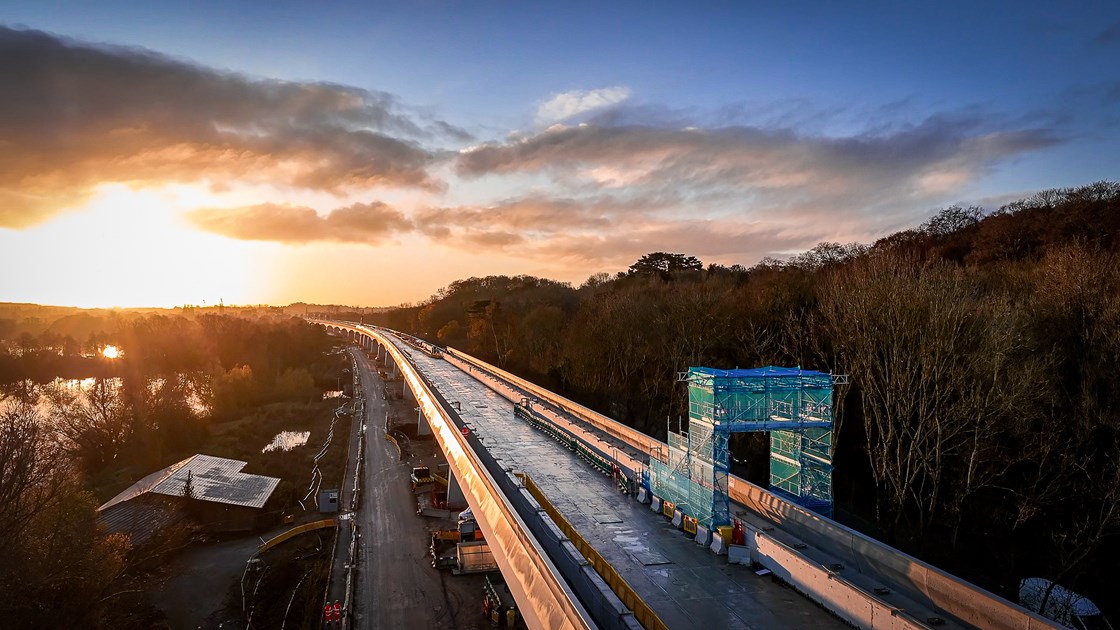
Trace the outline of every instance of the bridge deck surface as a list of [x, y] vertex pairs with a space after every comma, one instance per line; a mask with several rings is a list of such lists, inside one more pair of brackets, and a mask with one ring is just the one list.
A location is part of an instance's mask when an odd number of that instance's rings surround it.
[[[576, 434], [581, 434], [591, 441], [596, 441], [604, 451], [612, 453], [618, 461], [627, 463], [633, 471], [648, 465], [650, 457], [640, 450], [597, 428], [590, 423], [555, 407], [546, 401], [538, 401], [534, 406], [535, 411]], [[897, 584], [893, 584], [871, 571], [844, 571], [844, 579], [869, 593], [881, 587], [888, 587], [889, 593], [876, 595], [877, 599], [889, 606], [905, 611], [911, 616], [918, 620], [942, 616], [940, 612], [907, 595], [905, 589], [900, 591]], [[836, 557], [807, 543], [779, 527], [771, 527], [776, 524], [755, 513], [740, 503], [732, 501], [730, 506], [732, 514], [758, 529], [767, 531], [769, 536], [778, 540], [790, 547], [801, 549], [800, 554], [809, 560], [824, 566], [852, 562], [853, 558]], [[534, 398], [532, 394], [489, 374], [481, 373], [465, 362], [444, 356], [446, 359], [463, 370], [469, 371], [489, 387], [512, 403], [526, 397]], [[941, 627], [949, 630], [968, 627], [950, 619], [944, 619]]]
[[604, 556], [670, 628], [847, 628], [840, 620], [793, 590], [727, 561], [698, 545], [664, 518], [614, 489], [611, 480], [597, 472], [573, 454], [514, 416], [510, 402], [456, 366], [411, 350], [411, 359], [447, 400], [461, 403], [461, 415], [483, 441], [487, 449], [507, 467], [530, 474], [547, 496], [583, 536]]

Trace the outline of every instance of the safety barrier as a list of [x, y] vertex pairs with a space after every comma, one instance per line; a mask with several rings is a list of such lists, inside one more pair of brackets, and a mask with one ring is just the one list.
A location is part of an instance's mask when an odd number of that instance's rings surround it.
[[[612, 474], [611, 464], [614, 459], [608, 453], [584, 438], [563, 427], [557, 425], [547, 418], [522, 404], [514, 404], [515, 416], [528, 422], [535, 428], [547, 434], [569, 450], [576, 452], [579, 456], [601, 472], [606, 475]], [[637, 475], [633, 469], [622, 462], [616, 462], [621, 473], [628, 479], [637, 479]]]
[[294, 537], [307, 532], [327, 528], [333, 528], [337, 524], [334, 518], [306, 523], [292, 528], [270, 539], [259, 546], [257, 552], [262, 553]]
[[[608, 585], [526, 490], [518, 479], [484, 447], [477, 431], [468, 431], [464, 436], [467, 444], [497, 484], [504, 497], [510, 502], [549, 559], [601, 630], [640, 630], [641, 626], [632, 612], [611, 589]], [[431, 387], [431, 393], [441, 404], [455, 427], [461, 430], [465, 427], [463, 419], [437, 388]]]
[[667, 630], [665, 624], [618, 573], [610, 563], [591, 545], [578, 532], [551, 503], [527, 473], [518, 473], [517, 476], [530, 494], [593, 567], [619, 598], [633, 613], [635, 617], [646, 630]]
[[401, 447], [395, 438], [390, 434], [386, 433], [385, 438], [393, 445], [396, 450], [398, 454], [398, 459], [400, 459], [402, 455]]

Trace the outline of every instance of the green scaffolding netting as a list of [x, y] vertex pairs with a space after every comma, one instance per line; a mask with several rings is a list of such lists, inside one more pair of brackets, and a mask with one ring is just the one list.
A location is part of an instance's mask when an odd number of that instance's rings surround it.
[[671, 502], [706, 526], [711, 527], [730, 523], [727, 484], [729, 469], [728, 441], [731, 433], [753, 431], [770, 432], [770, 489], [801, 505], [831, 516], [832, 496], [832, 378], [829, 374], [792, 368], [769, 367], [743, 370], [721, 370], [693, 366], [682, 378], [689, 386], [689, 419], [687, 432], [668, 431], [668, 447], [663, 456], [651, 460], [651, 484], [655, 494]]

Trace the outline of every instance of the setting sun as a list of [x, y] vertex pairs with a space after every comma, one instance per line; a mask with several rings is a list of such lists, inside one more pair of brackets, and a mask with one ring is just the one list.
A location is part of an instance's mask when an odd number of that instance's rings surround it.
[[121, 352], [119, 348], [113, 345], [106, 345], [102, 351], [102, 355], [106, 358], [111, 359], [115, 359], [121, 357]]

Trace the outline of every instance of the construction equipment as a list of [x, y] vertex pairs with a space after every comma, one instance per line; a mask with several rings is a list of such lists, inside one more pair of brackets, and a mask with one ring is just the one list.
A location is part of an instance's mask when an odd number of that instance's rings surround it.
[[457, 575], [493, 571], [497, 569], [498, 565], [486, 541], [471, 541], [469, 542], [461, 542], [456, 545], [456, 565], [452, 572]]
[[434, 483], [434, 479], [428, 466], [421, 466], [419, 467], [414, 467], [410, 476], [413, 491], [422, 485]]

